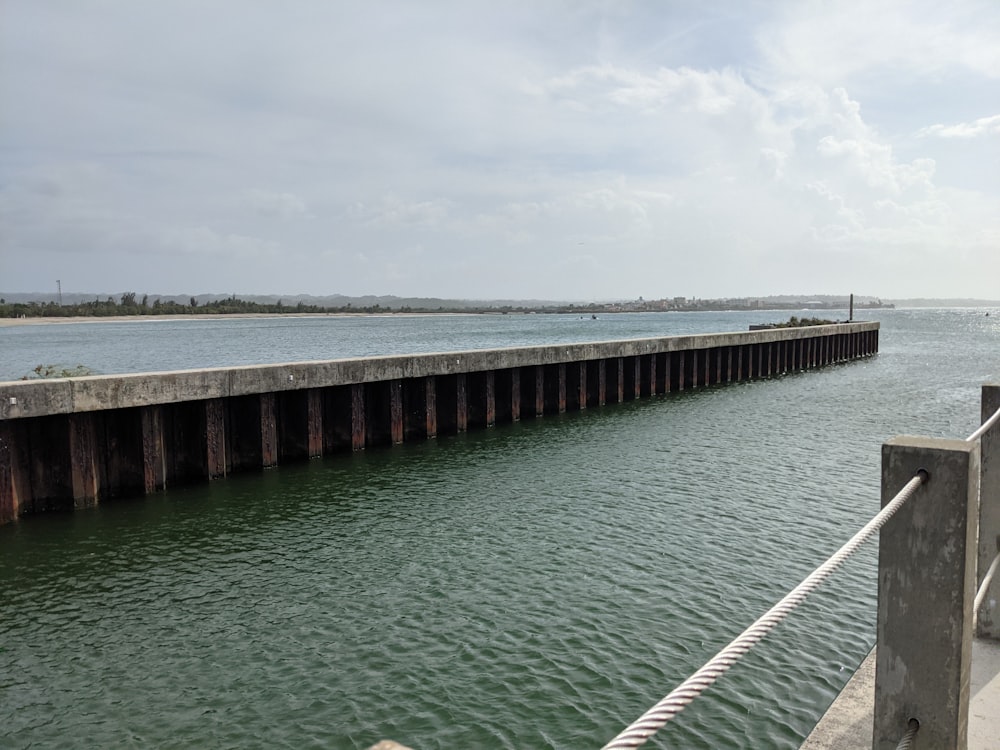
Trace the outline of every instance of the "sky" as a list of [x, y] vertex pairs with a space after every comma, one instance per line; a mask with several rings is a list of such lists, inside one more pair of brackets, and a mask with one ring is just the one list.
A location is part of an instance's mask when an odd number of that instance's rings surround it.
[[1000, 3], [995, 0], [732, 1], [460, 0], [294, 0], [0, 0], [0, 292], [63, 292], [179, 294], [367, 294], [474, 299], [606, 300], [850, 293], [892, 298], [1000, 297]]

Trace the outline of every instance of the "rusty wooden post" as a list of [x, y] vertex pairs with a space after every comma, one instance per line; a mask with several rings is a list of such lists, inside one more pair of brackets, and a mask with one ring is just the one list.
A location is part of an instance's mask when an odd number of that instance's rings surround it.
[[467, 377], [466, 373], [458, 373], [456, 376], [456, 429], [459, 433], [468, 431], [468, 396]]
[[225, 403], [223, 399], [210, 399], [204, 402], [205, 410], [206, 469], [209, 480], [227, 476], [225, 410]]
[[539, 417], [544, 415], [545, 399], [545, 383], [544, 366], [539, 364], [534, 366], [535, 384], [535, 416]]
[[98, 493], [97, 439], [94, 412], [69, 414], [69, 440], [71, 477], [74, 507], [78, 508], [89, 507], [97, 504]]
[[557, 364], [557, 405], [558, 413], [562, 414], [566, 412], [567, 376], [565, 362]]
[[424, 377], [425, 409], [425, 433], [427, 438], [435, 438], [437, 435], [437, 410], [436, 387], [436, 377], [432, 375]]
[[351, 384], [351, 436], [352, 450], [356, 451], [366, 449], [366, 409], [364, 383]]
[[13, 437], [13, 430], [8, 422], [0, 422], [0, 525], [16, 520], [20, 514], [19, 499], [14, 478], [15, 468]]
[[518, 422], [521, 418], [521, 411], [522, 407], [521, 400], [521, 367], [515, 367], [511, 369], [511, 391], [510, 395], [511, 413], [511, 418], [512, 422]]
[[162, 407], [159, 405], [141, 407], [141, 427], [145, 493], [150, 494], [165, 487], [166, 463], [164, 444]]
[[487, 427], [493, 427], [496, 423], [496, 372], [492, 370], [485, 371], [485, 422]]
[[390, 437], [391, 443], [395, 445], [402, 444], [404, 437], [403, 409], [402, 400], [402, 382], [398, 379], [393, 379], [388, 384], [389, 395]]
[[265, 468], [275, 467], [278, 463], [278, 444], [276, 410], [276, 398], [274, 392], [259, 394], [260, 410], [261, 452], [261, 465]]
[[317, 388], [312, 388], [307, 391], [307, 450], [309, 458], [318, 458], [324, 454], [324, 435], [323, 392]]

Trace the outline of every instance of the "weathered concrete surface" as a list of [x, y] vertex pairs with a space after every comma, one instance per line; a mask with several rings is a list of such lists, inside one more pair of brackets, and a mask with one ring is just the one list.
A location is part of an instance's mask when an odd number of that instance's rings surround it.
[[[871, 750], [873, 721], [875, 654], [875, 649], [868, 656], [801, 746], [801, 750]], [[978, 639], [972, 643], [972, 661], [968, 732], [968, 750], [996, 750], [1000, 745], [1000, 654], [1000, 642]], [[930, 747], [921, 743], [918, 731], [916, 750]]]
[[944, 440], [900, 435], [883, 444], [882, 483], [882, 505], [886, 505], [918, 472], [926, 471], [929, 477], [879, 532], [877, 642], [874, 736], [873, 747], [879, 750], [896, 750], [900, 730], [912, 717], [920, 720], [922, 741], [936, 748], [961, 748], [965, 746], [968, 712], [972, 624], [972, 601], [974, 597], [979, 473], [979, 446], [962, 440]]
[[[977, 592], [988, 569], [1000, 548], [1000, 422], [986, 432], [981, 438], [981, 465], [977, 578]], [[1000, 576], [995, 576], [978, 614], [976, 637], [990, 638], [1000, 641]], [[1000, 384], [982, 385], [981, 414], [983, 424], [1000, 408]]]
[[877, 334], [879, 323], [871, 322], [740, 332], [455, 352], [388, 356], [170, 372], [96, 376], [67, 379], [0, 382], [0, 421], [85, 411], [122, 408], [303, 389], [554, 364], [723, 347], [755, 345], [783, 341], [793, 342], [863, 333]]
[[872, 734], [875, 669], [876, 658], [874, 648], [868, 655], [801, 746], [801, 750], [870, 750]]

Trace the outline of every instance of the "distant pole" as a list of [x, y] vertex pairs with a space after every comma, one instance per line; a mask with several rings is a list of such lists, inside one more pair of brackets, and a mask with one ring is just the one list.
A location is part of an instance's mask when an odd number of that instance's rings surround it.
[[61, 280], [57, 280], [58, 300], [59, 307], [60, 306], [62, 306]]
[[853, 292], [850, 296], [849, 318], [849, 322], [853, 322], [854, 302], [854, 297]]

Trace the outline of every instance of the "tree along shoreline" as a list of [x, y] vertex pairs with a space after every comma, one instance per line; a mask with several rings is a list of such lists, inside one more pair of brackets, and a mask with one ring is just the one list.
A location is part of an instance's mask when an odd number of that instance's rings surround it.
[[[238, 315], [427, 314], [520, 314], [541, 313], [586, 314], [630, 312], [683, 312], [793, 310], [803, 309], [801, 304], [790, 303], [744, 306], [725, 300], [701, 300], [686, 302], [683, 306], [667, 307], [654, 302], [606, 303], [507, 304], [501, 305], [488, 303], [439, 306], [407, 305], [392, 306], [379, 304], [323, 306], [299, 301], [294, 304], [286, 304], [280, 299], [273, 303], [243, 300], [235, 296], [214, 300], [200, 301], [192, 296], [188, 303], [157, 298], [151, 301], [147, 294], [139, 300], [134, 292], [126, 292], [118, 299], [111, 297], [84, 302], [63, 304], [53, 301], [8, 302], [0, 298], [0, 320], [23, 319], [78, 319], [211, 316], [220, 315]], [[855, 305], [860, 309], [893, 307], [880, 303]], [[841, 309], [836, 304], [818, 309]]]
[[553, 308], [517, 307], [513, 306], [493, 307], [431, 308], [404, 306], [390, 308], [383, 305], [355, 306], [350, 303], [340, 306], [321, 306], [299, 302], [293, 305], [286, 305], [280, 300], [273, 304], [248, 301], [233, 297], [200, 303], [193, 296], [187, 305], [171, 300], [154, 299], [151, 303], [146, 295], [138, 302], [134, 293], [125, 293], [118, 301], [111, 297], [83, 303], [65, 304], [54, 302], [20, 302], [10, 303], [0, 299], [0, 319], [70, 319], [164, 317], [184, 318], [188, 317], [281, 315], [382, 314], [465, 314], [523, 312], [575, 312], [589, 310], [591, 306], [566, 305]]

